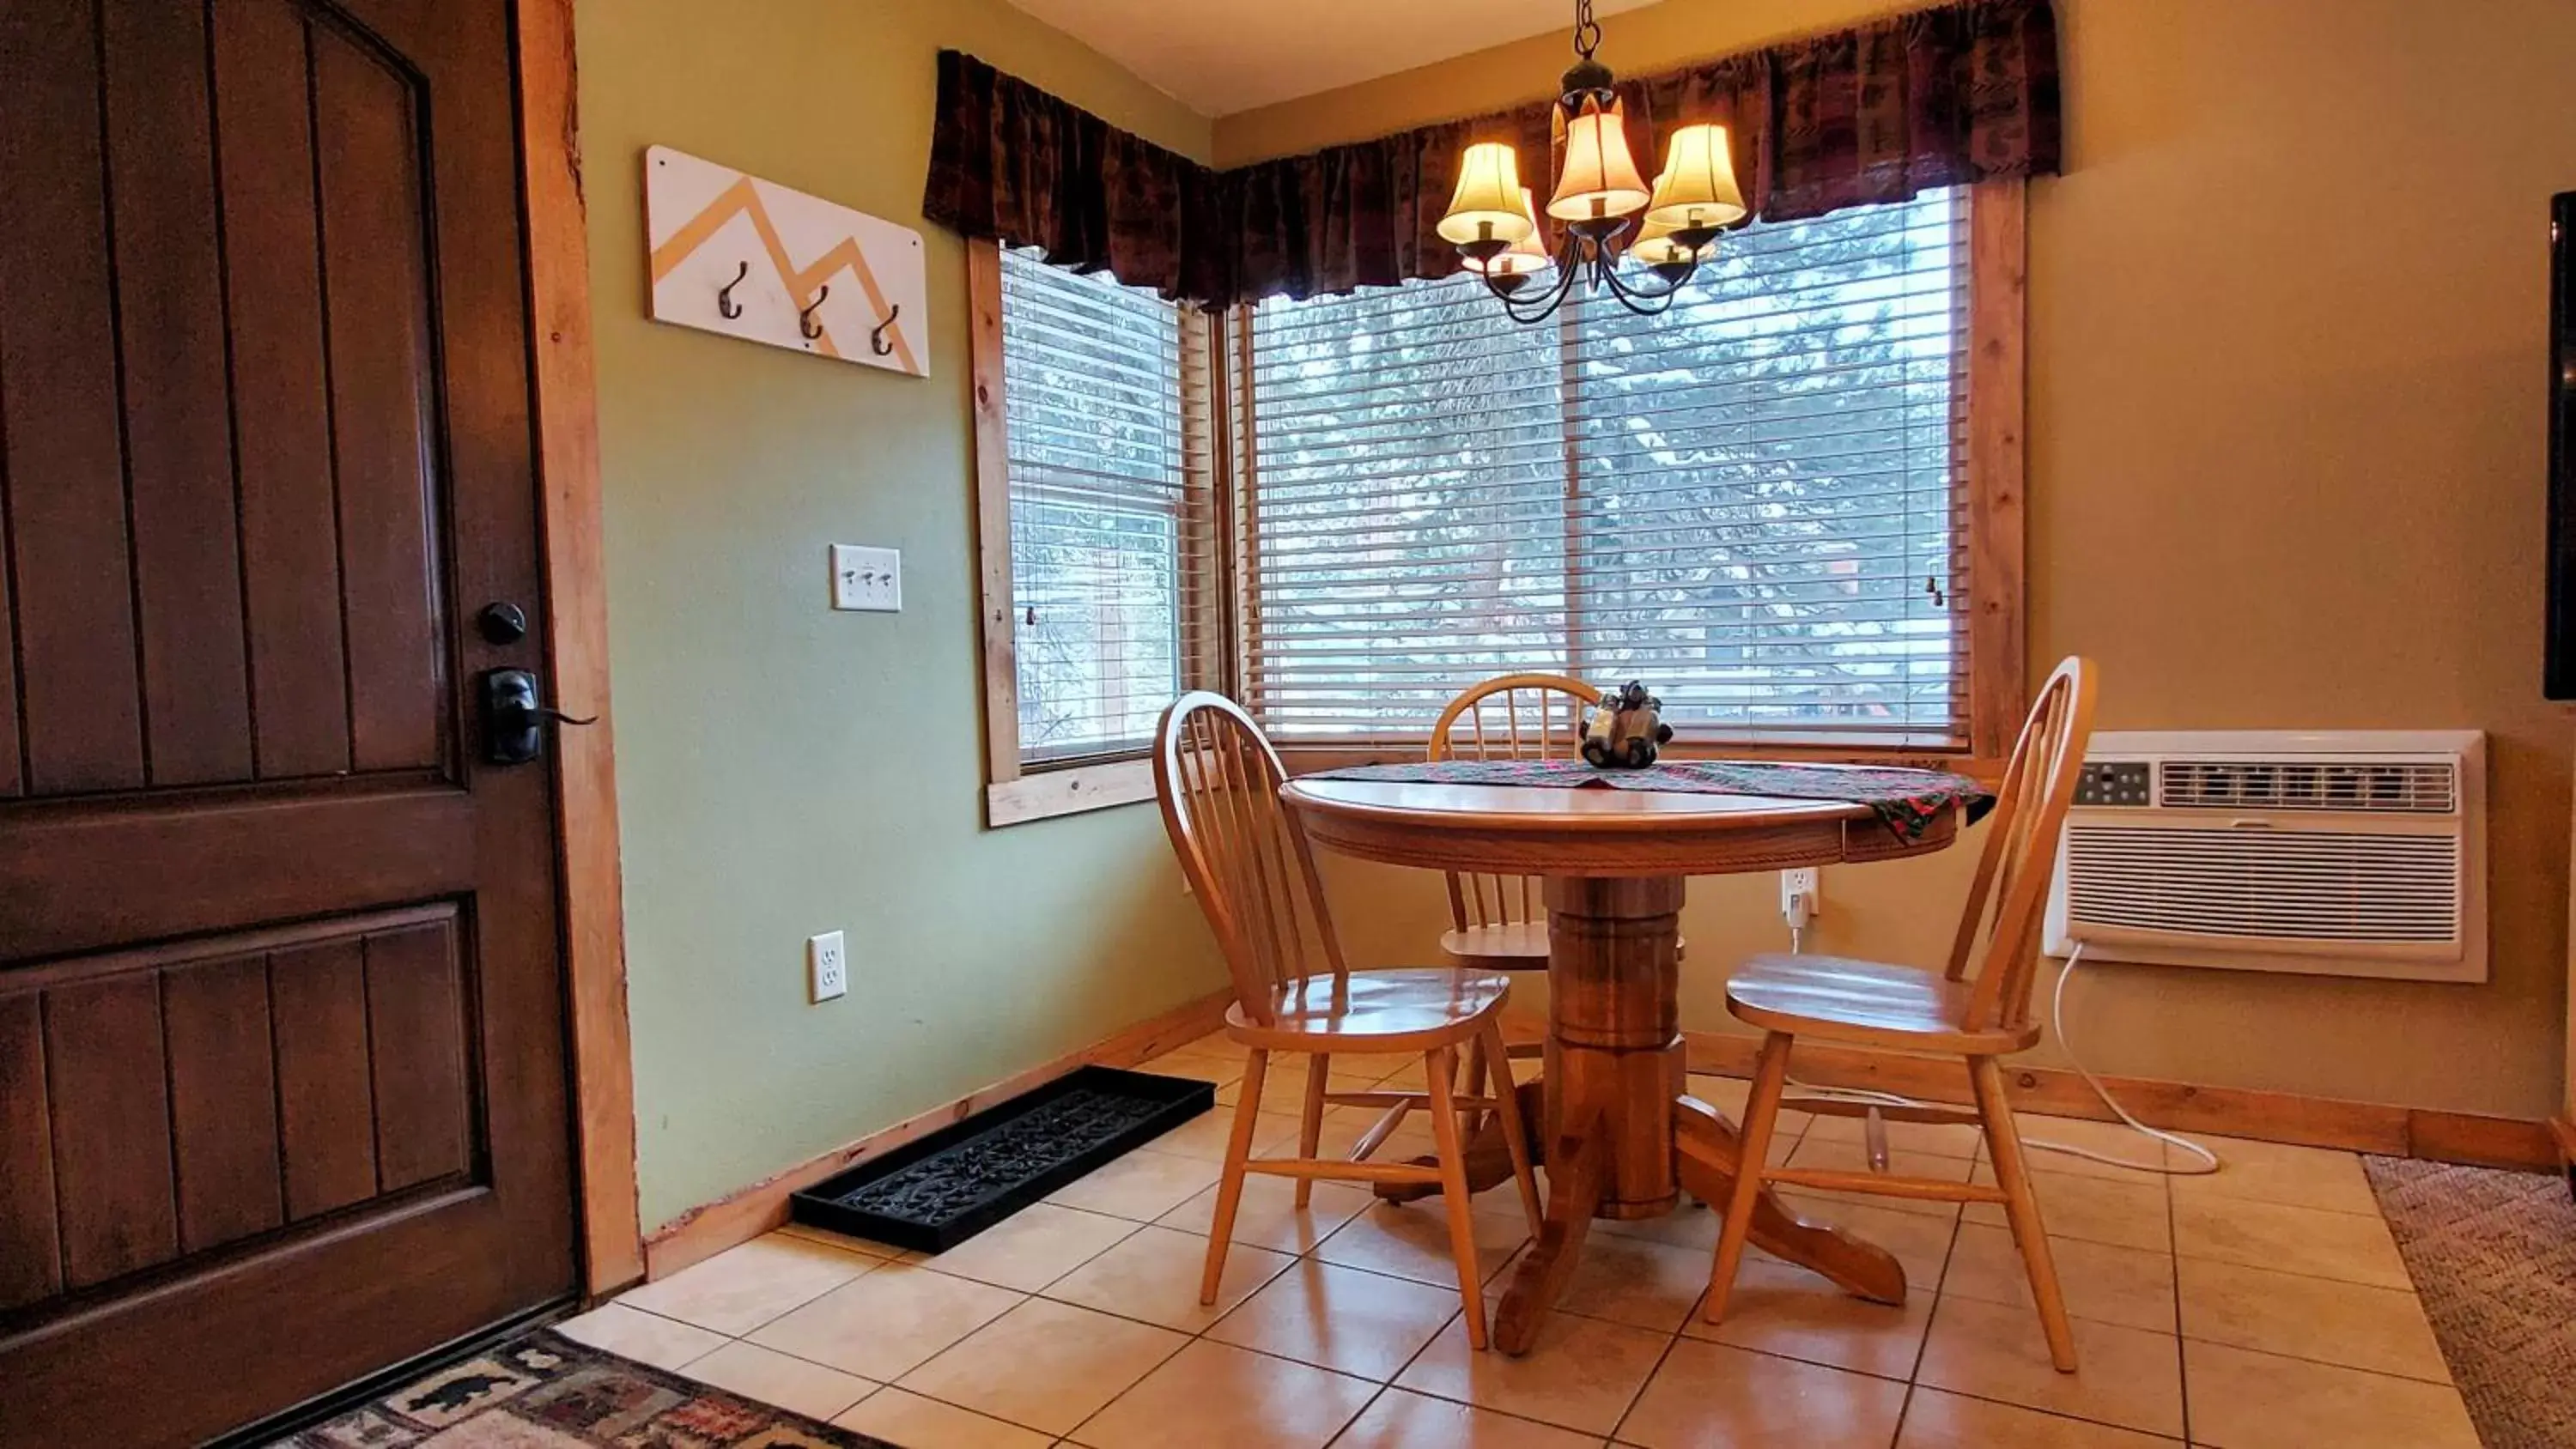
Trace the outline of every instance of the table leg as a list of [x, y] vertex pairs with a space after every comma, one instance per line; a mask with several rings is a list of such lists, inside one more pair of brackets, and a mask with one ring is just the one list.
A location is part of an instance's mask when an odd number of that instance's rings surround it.
[[1674, 1104], [1681, 1095], [1686, 1065], [1678, 1024], [1677, 939], [1683, 887], [1679, 878], [1618, 879], [1552, 878], [1546, 884], [1551, 919], [1550, 1024], [1545, 1073], [1549, 1199], [1540, 1238], [1520, 1265], [1500, 1304], [1493, 1342], [1506, 1353], [1526, 1353], [1578, 1261], [1591, 1218], [1635, 1219], [1662, 1215], [1679, 1203], [1674, 1156]]
[[[1512, 1179], [1512, 1155], [1498, 1114], [1485, 1114], [1464, 1150], [1470, 1193], [1479, 1193]], [[1534, 1160], [1544, 1161], [1545, 1141], [1541, 1125], [1545, 1115], [1544, 1083], [1535, 1080], [1518, 1083], [1517, 1097], [1526, 1131], [1525, 1147]], [[1403, 1204], [1436, 1195], [1440, 1190], [1435, 1182], [1379, 1182], [1372, 1187], [1376, 1197], [1391, 1204]], [[1437, 1169], [1437, 1157], [1422, 1155], [1407, 1160], [1412, 1165]]]
[[[1768, 1187], [1757, 1200], [1750, 1238], [1754, 1245], [1782, 1259], [1811, 1269], [1851, 1294], [1880, 1304], [1902, 1305], [1908, 1286], [1901, 1263], [1889, 1252], [1830, 1225], [1803, 1221]], [[1732, 1196], [1739, 1161], [1737, 1129], [1721, 1112], [1697, 1098], [1685, 1095], [1676, 1102], [1676, 1159], [1681, 1183], [1697, 1198], [1721, 1211]]]
[[1540, 1236], [1522, 1261], [1497, 1308], [1491, 1339], [1495, 1347], [1510, 1355], [1524, 1355], [1533, 1347], [1544, 1316], [1570, 1278], [1600, 1201], [1608, 1159], [1608, 1138], [1596, 1122], [1586, 1122], [1575, 1132], [1550, 1142], [1548, 1194]]
[[[1720, 1113], [1685, 1094], [1686, 1061], [1678, 1024], [1677, 930], [1684, 885], [1679, 878], [1614, 879], [1552, 878], [1546, 884], [1551, 915], [1550, 1022], [1544, 1083], [1523, 1084], [1524, 1102], [1544, 1087], [1544, 1108], [1524, 1115], [1541, 1129], [1550, 1189], [1542, 1231], [1500, 1301], [1491, 1342], [1508, 1354], [1526, 1353], [1577, 1264], [1591, 1218], [1655, 1217], [1676, 1207], [1681, 1189], [1721, 1208], [1731, 1197], [1736, 1164], [1736, 1130]], [[1848, 1292], [1873, 1301], [1898, 1305], [1907, 1295], [1902, 1265], [1890, 1253], [1833, 1227], [1802, 1221], [1768, 1190], [1758, 1202], [1751, 1240], [1770, 1253], [1812, 1269]], [[1479, 1191], [1510, 1176], [1505, 1144], [1491, 1125], [1469, 1151], [1470, 1186]], [[1424, 1186], [1381, 1184], [1379, 1194], [1399, 1201], [1437, 1190]]]
[[[1550, 921], [1550, 1023], [1545, 1069], [1550, 1123], [1571, 1127], [1588, 1121], [1606, 1139], [1604, 1179], [1597, 1215], [1619, 1219], [1659, 1217], [1677, 1205], [1679, 1190], [1673, 1164], [1673, 1104], [1685, 1088], [1686, 1059], [1678, 1022], [1678, 918], [1684, 883], [1678, 878], [1616, 879], [1552, 878], [1546, 882]], [[1570, 1133], [1551, 1126], [1560, 1143]]]

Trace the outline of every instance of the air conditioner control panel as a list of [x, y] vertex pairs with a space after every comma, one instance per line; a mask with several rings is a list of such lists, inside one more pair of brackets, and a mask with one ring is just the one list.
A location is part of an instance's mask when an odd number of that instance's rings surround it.
[[2152, 765], [2143, 761], [2086, 762], [2081, 768], [2074, 803], [2080, 806], [2126, 806], [2143, 807], [2151, 804]]

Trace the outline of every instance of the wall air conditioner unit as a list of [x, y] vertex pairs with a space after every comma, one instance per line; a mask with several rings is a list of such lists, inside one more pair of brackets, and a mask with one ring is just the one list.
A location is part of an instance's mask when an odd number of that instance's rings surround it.
[[2487, 980], [2484, 740], [2477, 731], [2403, 732], [2100, 732], [2092, 736], [2052, 880], [2045, 935], [2047, 952], [2062, 957], [2081, 942], [2089, 959], [2326, 975], [2460, 982]]

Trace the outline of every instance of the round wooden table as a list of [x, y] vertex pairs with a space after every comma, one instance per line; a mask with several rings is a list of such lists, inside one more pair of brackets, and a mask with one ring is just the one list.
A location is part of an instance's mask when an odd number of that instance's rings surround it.
[[[1541, 1113], [1549, 1192], [1542, 1233], [1500, 1301], [1492, 1341], [1507, 1353], [1526, 1353], [1578, 1260], [1592, 1218], [1649, 1218], [1675, 1209], [1682, 1188], [1708, 1204], [1728, 1201], [1736, 1167], [1736, 1128], [1724, 1114], [1687, 1095], [1685, 1053], [1678, 1023], [1677, 918], [1687, 877], [1908, 857], [1946, 848], [1956, 836], [1956, 811], [1911, 842], [1900, 841], [1866, 806], [1836, 802], [1596, 788], [1515, 787], [1306, 778], [1289, 781], [1280, 792], [1313, 844], [1356, 858], [1434, 870], [1543, 876], [1550, 919], [1550, 1016]], [[1874, 1302], [1902, 1303], [1906, 1289], [1902, 1267], [1889, 1252], [1827, 1225], [1804, 1222], [1766, 1190], [1752, 1235], [1756, 1244]]]

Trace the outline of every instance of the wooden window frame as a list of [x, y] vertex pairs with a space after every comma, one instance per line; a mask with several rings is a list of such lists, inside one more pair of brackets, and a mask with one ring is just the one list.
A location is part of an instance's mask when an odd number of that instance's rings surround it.
[[[1737, 758], [1911, 766], [1952, 771], [1991, 781], [2000, 775], [2018, 733], [2028, 698], [2025, 623], [2026, 183], [2015, 179], [1975, 183], [1970, 191], [1965, 486], [1970, 597], [1965, 625], [1970, 671], [1964, 746], [1942, 748], [1838, 738], [1831, 729], [1753, 737], [1707, 737], [1679, 742], [1667, 752], [1674, 758]], [[1421, 757], [1420, 739], [1388, 737], [1277, 745], [1292, 774]], [[1238, 462], [1229, 490], [1247, 520], [1257, 505], [1249, 435], [1257, 400], [1249, 396], [1249, 320], [1239, 310], [1234, 320], [1239, 343], [1229, 392], [1238, 399], [1230, 450]], [[1251, 621], [1258, 603], [1257, 555], [1248, 529], [1233, 549], [1241, 617]], [[1234, 638], [1237, 678], [1255, 676], [1261, 666], [1246, 629]]]
[[[1144, 753], [1033, 769], [1023, 762], [1020, 737], [1001, 251], [992, 239], [970, 239], [967, 248], [976, 489], [976, 545], [978, 557], [986, 772], [985, 823], [994, 828], [1151, 800], [1156, 795], [1150, 758]], [[1228, 476], [1223, 452], [1230, 433], [1223, 423], [1224, 390], [1216, 381], [1224, 331], [1222, 320], [1195, 312], [1184, 316], [1182, 395], [1185, 459], [1204, 459], [1205, 476], [1185, 490], [1186, 510], [1211, 544], [1208, 566], [1182, 579], [1184, 656], [1220, 660], [1218, 688], [1232, 678], [1231, 592], [1228, 588], [1230, 490], [1218, 482]]]
[[[1976, 183], [1970, 201], [1965, 487], [1971, 596], [1966, 624], [1970, 672], [1965, 747], [1946, 749], [1839, 738], [1833, 733], [1683, 741], [1671, 751], [1676, 758], [1716, 757], [1908, 765], [1995, 779], [2008, 757], [2027, 705], [2025, 517], [2027, 190], [2018, 179]], [[1030, 771], [1020, 761], [999, 248], [987, 239], [968, 246], [987, 774], [986, 819], [994, 827], [1149, 800], [1155, 795], [1149, 760], [1140, 757]], [[1185, 408], [1184, 417], [1214, 419], [1208, 455], [1224, 485], [1192, 493], [1210, 499], [1212, 535], [1223, 542], [1215, 576], [1189, 580], [1188, 626], [1221, 640], [1222, 676], [1209, 685], [1239, 694], [1261, 667], [1249, 643], [1259, 604], [1253, 536], [1258, 499], [1249, 435], [1258, 401], [1249, 387], [1251, 327], [1241, 308], [1225, 318], [1207, 318], [1206, 367], [1185, 374], [1184, 387], [1204, 389], [1207, 406]], [[1419, 739], [1385, 738], [1279, 745], [1292, 774], [1419, 757]]]

